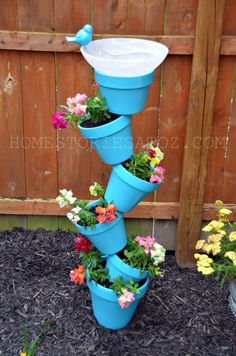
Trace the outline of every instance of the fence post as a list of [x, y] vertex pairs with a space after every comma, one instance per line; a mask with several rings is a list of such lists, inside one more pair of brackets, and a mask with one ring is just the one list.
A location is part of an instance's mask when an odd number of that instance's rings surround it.
[[200, 235], [203, 209], [203, 203], [208, 153], [208, 149], [204, 144], [206, 138], [210, 136], [212, 124], [215, 93], [216, 89], [218, 72], [220, 44], [221, 38], [223, 18], [225, 0], [217, 0], [213, 1], [199, 0], [198, 5], [194, 52], [193, 57], [192, 70], [188, 111], [188, 116], [185, 143], [180, 198], [180, 209], [177, 233], [176, 257], [178, 265], [182, 267], [190, 267], [194, 265], [194, 256], [195, 244]]

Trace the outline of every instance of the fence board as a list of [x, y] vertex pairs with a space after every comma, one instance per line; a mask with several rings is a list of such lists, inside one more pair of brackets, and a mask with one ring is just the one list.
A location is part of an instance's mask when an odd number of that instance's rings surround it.
[[128, 0], [108, 0], [110, 1], [104, 0], [92, 0], [92, 22], [94, 30], [94, 33], [105, 34], [110, 33], [121, 34], [125, 34], [126, 32], [127, 10], [127, 6]]
[[187, 0], [189, 1], [181, 0], [167, 0], [166, 9], [165, 33], [165, 34], [184, 35], [190, 35], [195, 33], [196, 18], [197, 12], [197, 8], [198, 0]]
[[0, 116], [1, 121], [0, 140], [1, 159], [0, 160], [0, 195], [4, 197], [20, 197], [25, 196], [25, 173], [24, 150], [21, 144], [23, 133], [22, 101], [21, 92], [21, 83], [19, 59], [18, 53], [2, 51], [0, 54], [0, 61], [2, 69], [0, 72], [0, 105], [1, 109]]
[[217, 82], [220, 41], [222, 28], [224, 0], [220, 0], [214, 3], [214, 6], [203, 0], [199, 0], [198, 5], [198, 12], [196, 32], [195, 47], [193, 61], [191, 81], [191, 89], [189, 101], [188, 118], [188, 122], [186, 134], [184, 159], [180, 200], [180, 213], [177, 234], [178, 238], [177, 243], [177, 260], [181, 267], [188, 267], [195, 264], [193, 255], [195, 250], [195, 244], [200, 235], [202, 215], [204, 190], [207, 164], [208, 151], [203, 143], [199, 149], [194, 147], [193, 140], [195, 136], [200, 136], [203, 140], [210, 135], [211, 131], [213, 114], [213, 107]]
[[[163, 89], [160, 106], [160, 147], [164, 149], [165, 159], [163, 163], [166, 169], [166, 175], [167, 179], [166, 184], [163, 184], [157, 192], [157, 200], [162, 201], [179, 201], [184, 141], [188, 105], [189, 87], [191, 71], [191, 58], [186, 56], [169, 56], [163, 65]], [[167, 1], [165, 17], [165, 35], [191, 35], [194, 33], [196, 17], [196, 8], [197, 2], [193, 0], [187, 2], [182, 0]]]
[[224, 169], [223, 192], [223, 201], [227, 203], [227, 202], [231, 202], [235, 201], [236, 195], [236, 161], [235, 157], [236, 147], [236, 101], [235, 93], [236, 87], [236, 62], [234, 59], [234, 75], [232, 89], [231, 104], [229, 116], [228, 139], [226, 153], [225, 164]]
[[90, 22], [91, 18], [90, 17], [90, 1], [76, 0], [64, 0], [62, 1], [54, 0], [54, 5], [55, 27], [57, 32], [61, 32], [68, 33], [68, 32], [75, 33], [86, 24]]
[[236, 14], [236, 1], [234, 0], [226, 0], [225, 2], [225, 6], [223, 23], [222, 34], [225, 35], [236, 35], [236, 22], [235, 18]]
[[0, 20], [0, 28], [4, 29], [5, 30], [14, 30], [18, 29], [18, 21], [17, 4], [17, 0], [13, 0], [11, 1], [0, 1], [0, 15], [1, 13]]
[[[230, 112], [231, 102], [232, 88], [235, 65], [235, 57], [221, 57], [219, 68], [218, 82], [217, 86], [214, 111], [213, 116], [213, 122], [211, 136], [205, 139], [204, 145], [209, 149], [207, 173], [207, 177], [206, 181], [204, 202], [208, 203], [214, 202], [217, 198], [223, 200], [223, 181], [224, 177], [225, 155], [227, 143], [227, 135]], [[198, 138], [195, 143], [198, 148], [201, 143]], [[231, 196], [231, 202], [233, 197]]]
[[44, 31], [50, 32], [54, 30], [54, 19], [53, 0], [42, 1], [34, 0], [17, 0], [19, 27], [20, 30], [40, 31]]
[[179, 201], [182, 165], [184, 144], [185, 132], [188, 106], [189, 86], [191, 70], [191, 58], [187, 57], [176, 58], [176, 56], [172, 56], [167, 58], [163, 66], [163, 90], [160, 107], [160, 133], [159, 144], [165, 155], [163, 165], [166, 169], [166, 182], [157, 191], [157, 201]]
[[154, 1], [156, 0], [139, 0], [135, 1], [129, 1], [127, 30], [128, 34], [142, 35], [144, 34], [153, 35], [162, 34], [164, 26], [164, 18], [165, 6], [166, 0]]
[[[74, 130], [70, 127], [65, 130], [60, 130], [58, 133], [58, 186], [61, 190], [62, 188], [71, 189], [78, 196], [81, 198], [89, 198], [88, 187], [90, 183], [91, 165], [90, 145], [88, 143], [81, 135], [78, 130]], [[89, 94], [90, 90], [90, 71], [89, 67], [80, 54], [67, 55], [65, 54], [57, 54], [57, 104], [65, 104], [67, 97], [73, 96], [77, 93], [85, 93]]]

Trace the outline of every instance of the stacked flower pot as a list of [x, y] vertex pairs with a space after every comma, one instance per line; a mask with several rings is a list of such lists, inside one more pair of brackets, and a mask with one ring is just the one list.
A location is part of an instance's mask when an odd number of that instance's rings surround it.
[[[138, 269], [133, 268], [122, 261], [117, 254], [127, 245], [127, 237], [124, 222], [123, 214], [132, 210], [149, 193], [155, 191], [160, 183], [153, 183], [139, 179], [126, 170], [122, 163], [130, 159], [134, 153], [131, 126], [131, 116], [143, 110], [146, 100], [149, 88], [154, 78], [154, 70], [142, 75], [120, 76], [103, 73], [97, 70], [94, 64], [95, 74], [95, 81], [98, 83], [101, 95], [105, 98], [110, 113], [117, 115], [116, 119], [106, 124], [90, 128], [85, 128], [79, 124], [79, 128], [83, 136], [89, 140], [101, 159], [107, 164], [112, 166], [112, 172], [105, 193], [106, 202], [113, 204], [117, 208], [116, 219], [105, 224], [97, 224], [95, 229], [85, 228], [77, 224], [78, 231], [89, 239], [92, 243], [104, 256], [109, 273], [109, 280], [111, 281], [120, 276], [127, 282], [132, 278], [135, 282], [139, 282], [139, 294], [134, 295], [135, 299], [127, 308], [121, 308], [117, 301], [118, 297], [114, 291], [96, 283], [87, 276], [87, 284], [90, 290], [94, 315], [99, 324], [109, 329], [118, 329], [126, 326], [134, 314], [140, 300], [148, 290], [149, 277], [147, 272], [141, 273]], [[86, 55], [86, 45], [80, 49], [84, 56], [91, 64]], [[161, 61], [163, 61], [168, 52], [166, 48], [166, 52]], [[91, 207], [96, 206], [96, 202], [91, 203]], [[81, 31], [81, 36], [85, 34]]]

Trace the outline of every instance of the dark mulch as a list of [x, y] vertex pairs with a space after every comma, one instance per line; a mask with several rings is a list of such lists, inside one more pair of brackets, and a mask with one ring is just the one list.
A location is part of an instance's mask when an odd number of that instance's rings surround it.
[[111, 331], [98, 326], [93, 317], [88, 289], [84, 286], [77, 286], [70, 283], [68, 275], [70, 270], [76, 266], [77, 258], [73, 251], [73, 234], [61, 232], [47, 232], [41, 229], [34, 232], [18, 228], [11, 231], [2, 232], [0, 238], [0, 355], [9, 356], [18, 355], [23, 342], [21, 326], [27, 325], [32, 338], [37, 334], [46, 320], [50, 323], [47, 332], [39, 345], [36, 355], [50, 356], [91, 355], [156, 355], [160, 356], [175, 355], [208, 355], [236, 355], [236, 320], [231, 313], [228, 307], [228, 292], [226, 286], [222, 291], [213, 279], [203, 277], [194, 270], [182, 270], [177, 267], [173, 256], [169, 255], [165, 264], [165, 277], [159, 281], [153, 280], [147, 294], [140, 303], [136, 314], [129, 326], [118, 331]]

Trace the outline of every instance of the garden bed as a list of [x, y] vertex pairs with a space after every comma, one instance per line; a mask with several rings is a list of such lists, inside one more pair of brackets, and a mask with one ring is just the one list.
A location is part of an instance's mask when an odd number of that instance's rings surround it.
[[204, 277], [192, 269], [181, 270], [177, 266], [173, 255], [169, 254], [162, 268], [166, 270], [164, 278], [152, 281], [148, 292], [140, 303], [136, 314], [128, 327], [117, 331], [108, 330], [98, 326], [93, 316], [88, 287], [75, 285], [69, 281], [69, 273], [76, 265], [77, 257], [74, 251], [73, 234], [59, 231], [55, 232], [48, 232], [42, 229], [34, 231], [17, 228], [11, 231], [1, 232], [0, 238], [0, 355], [18, 355], [23, 344], [22, 329], [23, 324], [27, 327], [32, 338], [41, 330], [45, 320], [49, 323], [48, 330], [39, 345], [36, 354], [44, 356], [97, 355], [156, 355], [160, 356], [177, 355], [215, 355], [236, 355], [236, 320], [231, 313], [228, 307], [228, 293], [227, 286], [222, 290], [213, 279]]

